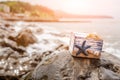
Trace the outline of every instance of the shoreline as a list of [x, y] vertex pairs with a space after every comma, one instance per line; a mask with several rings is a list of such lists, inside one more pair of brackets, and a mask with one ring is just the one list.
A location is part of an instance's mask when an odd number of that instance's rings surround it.
[[67, 23], [74, 22], [87, 23], [91, 23], [93, 21], [87, 20], [79, 20], [81, 21], [76, 20], [72, 21], [73, 20], [70, 21], [66, 20], [62, 20], [54, 19], [56, 20], [52, 19], [54, 20], [50, 19], [48, 19], [44, 20], [46, 19], [42, 19], [36, 18], [38, 19], [34, 18], [18, 18], [13, 17], [9, 18], [2, 18], [3, 20], [10, 21], [19, 21], [32, 22], [63, 22]]

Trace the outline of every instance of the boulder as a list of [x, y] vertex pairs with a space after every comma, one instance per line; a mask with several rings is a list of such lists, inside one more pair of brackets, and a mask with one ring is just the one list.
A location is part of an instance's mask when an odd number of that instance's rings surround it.
[[20, 53], [21, 53], [25, 52], [25, 48], [23, 47], [18, 47], [15, 42], [6, 38], [4, 38], [4, 39], [0, 41], [0, 46], [4, 48], [8, 47], [15, 51], [19, 52]]
[[3, 38], [8, 36], [9, 34], [9, 33], [4, 27], [0, 27], [0, 38], [3, 39]]
[[40, 34], [44, 33], [44, 30], [41, 28], [37, 28], [36, 33]]
[[0, 38], [2, 38], [2, 40], [5, 36], [6, 38], [12, 34], [16, 34], [16, 33], [13, 28], [7, 28], [3, 26], [0, 26]]
[[30, 29], [25, 29], [21, 31], [16, 37], [16, 42], [18, 46], [22, 46], [26, 47], [30, 44], [32, 44], [36, 42], [37, 42], [37, 38], [35, 37]]
[[5, 23], [4, 26], [8, 28], [9, 27], [12, 25], [8, 23]]
[[110, 54], [104, 52], [103, 54], [102, 52], [101, 59], [92, 59], [78, 58], [72, 57], [68, 51], [66, 50], [63, 51], [57, 52], [58, 53], [53, 53], [41, 61], [35, 69], [32, 74], [32, 76], [33, 80], [117, 80], [115, 79], [119, 80], [120, 78], [120, 59], [119, 59], [116, 57]]

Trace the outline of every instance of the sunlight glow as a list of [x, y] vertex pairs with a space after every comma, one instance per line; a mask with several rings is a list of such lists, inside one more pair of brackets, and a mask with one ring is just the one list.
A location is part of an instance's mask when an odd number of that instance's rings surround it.
[[92, 7], [92, 3], [90, 1], [86, 0], [65, 0], [62, 7], [63, 10], [69, 13], [77, 13], [75, 14], [79, 13], [77, 14], [82, 13], [86, 13], [90, 12], [90, 11]]

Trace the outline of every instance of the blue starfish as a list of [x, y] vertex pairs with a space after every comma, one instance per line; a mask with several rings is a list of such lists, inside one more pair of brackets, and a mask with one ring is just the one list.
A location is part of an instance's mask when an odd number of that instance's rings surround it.
[[76, 52], [76, 56], [80, 54], [81, 53], [82, 53], [86, 56], [88, 56], [88, 52], [85, 50], [87, 49], [91, 47], [92, 46], [85, 46], [86, 40], [82, 43], [82, 46], [76, 45], [74, 46], [79, 49], [77, 53]]

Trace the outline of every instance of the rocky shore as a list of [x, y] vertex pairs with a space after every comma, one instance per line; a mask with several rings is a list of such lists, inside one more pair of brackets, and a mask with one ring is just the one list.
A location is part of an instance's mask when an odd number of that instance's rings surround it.
[[118, 59], [115, 57], [107, 53], [103, 53], [101, 59], [99, 60], [89, 59], [77, 58], [73, 58], [70, 54], [69, 56], [69, 52], [65, 50], [59, 52], [56, 54], [55, 52], [53, 57], [52, 53], [51, 56], [40, 63], [39, 64], [35, 69], [33, 73], [32, 72], [32, 76], [33, 80], [119, 80], [120, 78], [120, 66], [119, 59]]
[[49, 27], [37, 25], [32, 23], [29, 24], [23, 23], [22, 24], [5, 22], [0, 22], [0, 80], [119, 80], [120, 78], [120, 63], [118, 58], [112, 55], [105, 52], [103, 52], [100, 60], [89, 59], [85, 59], [75, 58], [71, 56], [68, 50], [69, 40], [69, 33], [63, 32], [59, 32]]
[[59, 33], [55, 33], [51, 31], [40, 27], [34, 24], [24, 24], [24, 23], [19, 25], [19, 24], [16, 23], [12, 24], [14, 23], [1, 22], [0, 25], [0, 80], [19, 80], [20, 78], [23, 80], [25, 79], [22, 79], [23, 75], [27, 74], [35, 69], [35, 68], [38, 64], [40, 62], [47, 56], [54, 52], [55, 51], [59, 50], [60, 48], [63, 49], [68, 49], [68, 45], [63, 41], [60, 40], [64, 39], [63, 40], [65, 39], [65, 35], [59, 35]]

